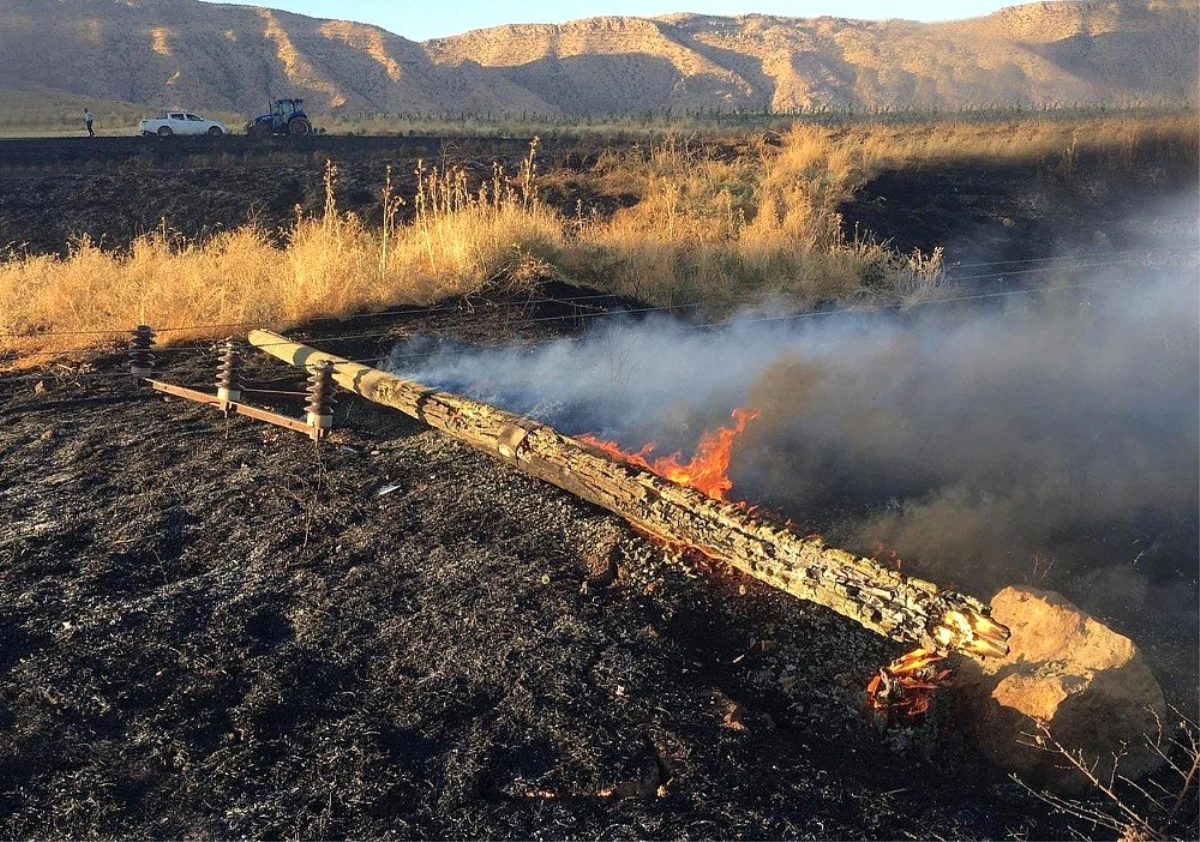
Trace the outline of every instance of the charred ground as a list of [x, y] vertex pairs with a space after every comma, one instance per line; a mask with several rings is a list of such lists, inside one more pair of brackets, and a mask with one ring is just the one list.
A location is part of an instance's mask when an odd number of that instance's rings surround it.
[[[883, 734], [862, 719], [862, 683], [896, 648], [826, 611], [782, 597], [721, 570], [698, 574], [608, 516], [397, 415], [346, 399], [338, 412], [338, 436], [321, 449], [293, 435], [139, 392], [122, 380], [86, 381], [47, 373], [40, 395], [29, 382], [5, 385], [3, 505], [12, 527], [5, 540], [2, 719], [6, 836], [382, 836], [845, 837], [1054, 835], [1058, 830], [1037, 803], [985, 769], [942, 720], [923, 731]], [[493, 339], [509, 338], [523, 319], [499, 306], [469, 319]], [[164, 378], [203, 385], [208, 358], [174, 353]], [[259, 381], [288, 375], [279, 365], [260, 361], [250, 373]], [[112, 358], [97, 362], [101, 372], [120, 368]]]
[[[0, 833], [6, 836], [435, 837], [1058, 838], [1069, 833], [1064, 820], [982, 763], [943, 709], [921, 728], [881, 731], [862, 716], [862, 687], [898, 648], [821, 608], [802, 604], [731, 574], [672, 559], [609, 516], [395, 414], [343, 397], [333, 440], [320, 448], [293, 434], [145, 393], [118, 376], [124, 359], [116, 353], [0, 381], [0, 512], [8, 525], [0, 546]], [[56, 251], [68, 232], [122, 242], [167, 216], [171, 227], [201, 237], [206, 224], [238, 225], [263, 202], [284, 223], [297, 203], [316, 205], [326, 150], [253, 152], [207, 171], [184, 149], [130, 142], [114, 158], [0, 159], [0, 240]], [[1032, 225], [1046, 237], [1014, 236], [1001, 254], [1039, 256], [1062, 234], [1050, 214], [1009, 215], [1028, 177], [1052, 175], [1034, 161], [1024, 173], [987, 169], [919, 176], [922, 192], [902, 173], [863, 194], [847, 215], [915, 247]], [[400, 318], [320, 325], [295, 333], [335, 352], [370, 358], [412, 332], [489, 344], [579, 330], [578, 305], [493, 298]], [[372, 208], [392, 145], [348, 140], [342, 206]], [[212, 380], [212, 355], [196, 347], [164, 353], [164, 379], [204, 389]], [[247, 378], [264, 389], [295, 390], [300, 381], [280, 363], [255, 358]], [[547, 155], [567, 170], [586, 167], [593, 149], [549, 149]], [[185, 182], [205, 198], [174, 218], [171, 188]], [[940, 233], [900, 226], [916, 207], [945, 222]], [[258, 393], [255, 402], [299, 412], [299, 398]], [[489, 146], [473, 160], [482, 168], [500, 153]], [[331, 336], [392, 332], [356, 343]], [[1142, 187], [1152, 195], [1170, 192], [1165, 181]]]

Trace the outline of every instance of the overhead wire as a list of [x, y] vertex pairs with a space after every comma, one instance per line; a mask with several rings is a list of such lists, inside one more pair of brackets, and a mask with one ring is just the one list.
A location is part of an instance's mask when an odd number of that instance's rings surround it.
[[1095, 257], [1116, 257], [1124, 255], [1165, 256], [1185, 254], [1195, 256], [1197, 251], [1190, 249], [1141, 249], [1127, 249], [1101, 252], [1096, 251], [1070, 255], [1058, 255], [1029, 258], [1017, 258], [1001, 260], [966, 263], [954, 263], [951, 268], [976, 268], [1014, 264], [1037, 263], [1086, 260]]
[[[322, 316], [309, 319], [305, 324], [333, 321], [337, 322], [411, 315], [432, 315], [457, 312], [473, 307], [468, 300], [450, 305], [436, 305], [432, 307], [407, 307], [399, 309], [363, 312], [344, 316]], [[548, 296], [508, 301], [488, 301], [478, 305], [482, 309], [499, 309], [535, 306], [539, 304], [569, 303], [615, 298], [611, 292], [573, 296]], [[73, 330], [42, 331], [35, 333], [20, 333], [14, 332], [0, 333], [0, 339], [35, 338], [46, 336], [119, 335], [131, 333], [132, 328], [127, 325], [120, 327]], [[243, 327], [258, 327], [262, 325], [261, 321], [248, 322], [232, 322], [179, 325], [153, 328], [155, 334]]]
[[[997, 275], [1019, 275], [1058, 270], [1075, 271], [1094, 268], [1105, 268], [1141, 262], [1150, 257], [1181, 255], [1196, 256], [1195, 250], [1161, 250], [1128, 249], [1118, 251], [1092, 252], [1070, 255], [955, 264], [947, 268], [947, 283], [991, 278]], [[451, 305], [440, 305], [425, 308], [411, 307], [338, 316], [326, 316], [312, 319], [304, 324], [334, 321], [343, 322], [364, 319], [460, 312], [465, 308], [470, 309], [470, 303], [459, 302]], [[544, 304], [563, 304], [614, 298], [610, 292], [573, 296], [544, 296], [512, 301], [487, 302], [479, 306], [485, 309], [523, 308]], [[0, 333], [0, 339], [28, 339], [49, 336], [102, 336], [128, 334], [130, 326], [102, 329], [41, 331], [33, 334], [13, 332]], [[251, 322], [225, 322], [167, 326], [154, 329], [155, 334], [261, 326], [261, 321]], [[954, 270], [1019, 264], [1048, 263], [1052, 265], [964, 276], [953, 275]], [[327, 339], [368, 338], [385, 334], [367, 334], [345, 337], [323, 337]], [[156, 352], [178, 349], [182, 346], [155, 347]], [[1141, 258], [1106, 259], [1122, 255], [1141, 255]], [[608, 315], [613, 311], [601, 311], [596, 315]], [[638, 311], [662, 309], [647, 307]], [[197, 349], [207, 346], [192, 346]]]
[[[932, 298], [910, 303], [909, 308], [1065, 290], [1106, 284], [1113, 285], [1128, 281], [1124, 279], [1095, 279], [1083, 282]], [[521, 320], [523, 324], [548, 322], [577, 321], [598, 318], [684, 311], [698, 309], [698, 303], [610, 309], [551, 316], [538, 316]], [[1145, 262], [1137, 259], [1129, 259], [1027, 267], [1004, 272], [948, 277], [949, 283], [995, 278], [999, 276], [1030, 275], [1048, 271], [1108, 268]], [[856, 305], [837, 309], [741, 318], [742, 323], [775, 322], [845, 314], [898, 309], [898, 303], [875, 305]], [[319, 337], [321, 342], [360, 341], [395, 336], [394, 329]], [[605, 293], [585, 296], [533, 299], [521, 302], [497, 302], [495, 306], [530, 306], [540, 303], [558, 303], [614, 297]], [[202, 351], [214, 348], [214, 341], [188, 345], [155, 346], [153, 351], [156, 355]], [[450, 353], [442, 350], [399, 355], [389, 354], [353, 360], [365, 364], [390, 359], [415, 358]], [[105, 373], [69, 372], [64, 375], [44, 374], [30, 375], [26, 379], [42, 379], [55, 376], [89, 378], [115, 376]], [[395, 310], [390, 313], [421, 314], [436, 312], [461, 311], [462, 305], [437, 308]], [[1031, 258], [1021, 261], [996, 261], [989, 264], [963, 264], [959, 266], [1005, 265], [1009, 263], [1052, 260], [1057, 258]], [[683, 325], [684, 329], [714, 329], [723, 326], [723, 322]], [[99, 334], [99, 331], [45, 332], [37, 336]], [[167, 328], [157, 332], [207, 329], [203, 324], [185, 327]], [[76, 348], [40, 349], [41, 353], [49, 354], [83, 350]], [[264, 348], [293, 343], [293, 338], [277, 342], [260, 343], [258, 347]], [[218, 323], [213, 327], [226, 327], [260, 323]], [[5, 376], [0, 382], [19, 382], [21, 378]], [[1196, 256], [1195, 251], [1171, 252]], [[382, 318], [386, 313], [362, 314]], [[0, 338], [11, 337], [16, 334], [0, 334]], [[103, 333], [122, 333], [114, 330]]]

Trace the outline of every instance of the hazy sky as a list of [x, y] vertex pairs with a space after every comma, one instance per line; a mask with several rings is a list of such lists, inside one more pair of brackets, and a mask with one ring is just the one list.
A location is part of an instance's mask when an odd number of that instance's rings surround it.
[[1008, 5], [1017, 5], [1020, 0], [919, 0], [737, 0], [590, 0], [567, 2], [560, 0], [419, 0], [221, 0], [280, 9], [317, 17], [351, 20], [374, 24], [413, 40], [424, 40], [507, 23], [539, 22], [553, 23], [605, 14], [650, 16], [682, 11], [719, 15], [759, 13], [799, 17], [835, 16], [868, 19], [902, 18], [925, 21], [956, 19], [984, 15]]

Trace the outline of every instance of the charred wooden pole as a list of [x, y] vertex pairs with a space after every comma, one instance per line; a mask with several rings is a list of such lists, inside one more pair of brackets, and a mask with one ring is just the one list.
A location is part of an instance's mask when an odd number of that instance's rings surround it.
[[713, 499], [696, 490], [678, 485], [645, 470], [618, 461], [546, 425], [461, 396], [444, 392], [299, 344], [272, 332], [254, 330], [248, 337], [253, 346], [309, 372], [326, 363], [332, 364], [334, 381], [347, 390], [416, 418], [533, 476], [549, 482], [625, 518], [638, 527], [665, 540], [692, 547], [792, 595], [824, 605], [882, 635], [944, 654], [955, 650], [976, 657], [1001, 656], [1007, 652], [1008, 629], [990, 619], [988, 608], [976, 599], [888, 569], [874, 561], [826, 545], [816, 536], [801, 537], [778, 525], [759, 519], [740, 506]]

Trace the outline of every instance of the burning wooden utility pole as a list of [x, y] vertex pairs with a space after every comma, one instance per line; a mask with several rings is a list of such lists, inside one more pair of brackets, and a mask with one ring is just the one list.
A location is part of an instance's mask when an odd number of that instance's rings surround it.
[[975, 657], [1002, 656], [1007, 652], [1008, 629], [990, 619], [988, 609], [976, 599], [891, 570], [870, 559], [827, 546], [816, 536], [802, 536], [757, 517], [738, 505], [715, 500], [694, 489], [668, 481], [647, 470], [617, 460], [542, 423], [460, 396], [438, 390], [288, 340], [269, 331], [252, 331], [248, 341], [259, 349], [310, 372], [326, 363], [333, 365], [333, 379], [343, 388], [422, 421], [537, 478], [542, 479], [625, 518], [639, 528], [666, 541], [690, 547], [799, 598], [819, 603], [882, 635], [941, 654], [956, 651]]

